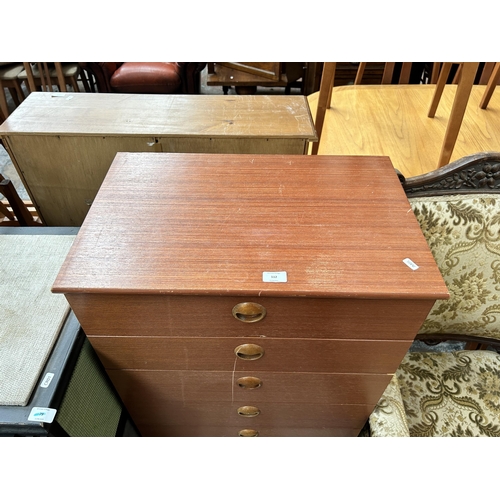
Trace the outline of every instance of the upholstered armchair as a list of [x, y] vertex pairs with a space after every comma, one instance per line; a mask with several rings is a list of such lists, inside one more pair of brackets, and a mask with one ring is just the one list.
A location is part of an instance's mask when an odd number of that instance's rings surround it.
[[500, 345], [500, 153], [484, 153], [464, 158], [431, 173], [401, 181], [410, 203], [450, 292], [450, 299], [436, 302], [419, 332], [418, 339], [428, 342], [436, 342], [449, 339]]
[[98, 92], [157, 94], [200, 94], [200, 74], [207, 63], [178, 62], [86, 62], [78, 64], [95, 80]]
[[372, 437], [500, 437], [500, 354], [486, 350], [472, 351], [432, 352], [408, 353], [369, 418], [370, 433]]
[[428, 174], [408, 179], [400, 178], [410, 203], [450, 292], [449, 300], [437, 301], [421, 328], [417, 338], [429, 343], [451, 340], [465, 341], [469, 350], [450, 352], [407, 353], [391, 382], [369, 419], [371, 436], [500, 436], [500, 356], [496, 351], [500, 346], [500, 153], [483, 153], [464, 158]]

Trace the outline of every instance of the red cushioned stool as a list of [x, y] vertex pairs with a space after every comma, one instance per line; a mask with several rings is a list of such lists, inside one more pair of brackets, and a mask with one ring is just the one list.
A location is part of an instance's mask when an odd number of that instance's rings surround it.
[[123, 93], [160, 94], [168, 94], [175, 93], [180, 89], [182, 82], [179, 65], [174, 62], [125, 62], [114, 72], [110, 80], [110, 85], [113, 92]]
[[203, 62], [80, 62], [79, 64], [90, 80], [94, 82], [98, 92], [131, 93], [149, 94], [153, 93], [172, 94], [176, 93], [189, 94], [200, 94], [200, 73], [207, 64]]

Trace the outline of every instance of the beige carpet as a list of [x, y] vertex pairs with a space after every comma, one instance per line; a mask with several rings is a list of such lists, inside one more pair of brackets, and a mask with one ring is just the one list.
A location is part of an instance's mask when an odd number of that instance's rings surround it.
[[26, 405], [57, 338], [61, 326], [69, 311], [69, 306], [64, 296], [50, 293], [51, 287], [74, 239], [74, 235], [0, 235], [0, 405]]

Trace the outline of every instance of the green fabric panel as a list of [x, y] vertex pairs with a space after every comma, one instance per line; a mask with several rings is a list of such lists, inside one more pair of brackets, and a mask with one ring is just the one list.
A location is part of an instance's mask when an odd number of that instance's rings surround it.
[[57, 421], [71, 437], [114, 437], [116, 433], [122, 409], [121, 403], [116, 396], [92, 347], [86, 338], [65, 395], [56, 417]]

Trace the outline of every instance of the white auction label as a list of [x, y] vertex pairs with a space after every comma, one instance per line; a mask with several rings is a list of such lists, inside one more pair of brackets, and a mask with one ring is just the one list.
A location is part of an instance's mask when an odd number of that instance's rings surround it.
[[44, 377], [40, 385], [40, 387], [45, 388], [49, 387], [50, 384], [54, 376], [54, 373], [47, 372]]
[[411, 259], [407, 258], [402, 261], [409, 267], [409, 268], [413, 270], [417, 270], [419, 267], [418, 265], [414, 263]]
[[263, 272], [263, 274], [262, 278], [263, 282], [275, 282], [282, 283], [287, 282], [287, 272], [285, 271], [280, 271], [276, 272]]
[[38, 407], [33, 407], [28, 418], [29, 421], [35, 421], [37, 422], [52, 423], [58, 410], [55, 409]]

